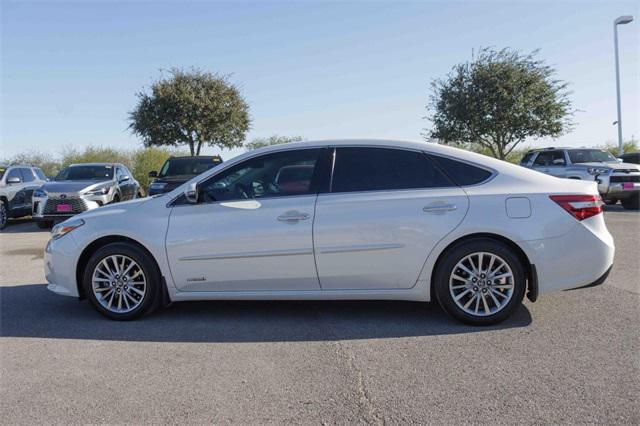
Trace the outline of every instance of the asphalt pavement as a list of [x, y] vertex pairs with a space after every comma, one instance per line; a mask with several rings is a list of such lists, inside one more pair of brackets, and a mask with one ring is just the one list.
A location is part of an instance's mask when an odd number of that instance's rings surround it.
[[46, 292], [41, 252], [49, 235], [27, 220], [13, 221], [0, 235], [0, 421], [4, 424], [79, 423], [171, 423], [266, 424], [427, 423], [446, 424], [579, 423], [640, 424], [640, 214], [608, 206], [605, 219], [617, 243], [616, 263], [607, 283], [599, 287], [542, 295], [536, 303], [526, 302], [513, 318], [498, 326], [486, 328], [464, 326], [447, 317], [436, 304], [401, 302], [181, 302], [136, 322], [112, 322], [98, 315], [88, 303]]

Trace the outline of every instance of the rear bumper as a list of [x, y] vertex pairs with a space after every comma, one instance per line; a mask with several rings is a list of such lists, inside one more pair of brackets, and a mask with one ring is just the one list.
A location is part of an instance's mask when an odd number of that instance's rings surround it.
[[613, 239], [606, 228], [602, 215], [584, 220], [589, 223], [578, 223], [563, 236], [541, 240], [526, 241], [523, 245], [531, 262], [536, 265], [536, 270], [538, 278], [538, 293], [543, 294], [563, 290], [583, 287], [591, 285], [595, 282], [606, 279], [606, 275], [611, 268], [614, 260], [615, 249]]

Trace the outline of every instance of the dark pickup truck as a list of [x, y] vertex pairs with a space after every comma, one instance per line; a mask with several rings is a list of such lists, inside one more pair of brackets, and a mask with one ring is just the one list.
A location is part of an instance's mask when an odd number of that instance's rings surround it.
[[152, 170], [148, 176], [154, 178], [148, 189], [148, 195], [150, 196], [169, 192], [196, 176], [222, 163], [222, 157], [217, 156], [199, 156], [177, 157], [171, 157], [166, 160], [159, 172]]

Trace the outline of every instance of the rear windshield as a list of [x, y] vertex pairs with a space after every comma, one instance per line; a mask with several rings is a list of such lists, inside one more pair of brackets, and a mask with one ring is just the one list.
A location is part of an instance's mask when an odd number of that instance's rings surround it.
[[603, 150], [591, 149], [583, 149], [581, 150], [570, 150], [568, 151], [570, 159], [572, 163], [604, 162], [614, 162], [617, 160], [608, 152]]
[[109, 180], [113, 178], [113, 166], [109, 165], [84, 165], [82, 166], [73, 166], [65, 168], [59, 172], [55, 179], [57, 181], [89, 180]]
[[220, 159], [215, 157], [213, 158], [176, 158], [167, 160], [164, 164], [159, 174], [159, 177], [184, 176], [195, 176], [200, 174], [221, 163]]

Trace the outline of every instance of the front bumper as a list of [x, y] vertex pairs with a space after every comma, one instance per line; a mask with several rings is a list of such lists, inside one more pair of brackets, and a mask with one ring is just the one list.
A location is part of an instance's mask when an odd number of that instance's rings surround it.
[[110, 202], [110, 195], [93, 195], [73, 194], [65, 193], [63, 199], [62, 194], [49, 193], [44, 197], [33, 197], [32, 208], [32, 216], [34, 220], [39, 221], [48, 220], [65, 219], [80, 213], [100, 207]]
[[614, 173], [610, 175], [598, 175], [596, 179], [598, 186], [599, 193], [604, 196], [623, 198], [630, 196], [636, 193], [640, 193], [640, 173], [619, 174]]
[[75, 274], [76, 270], [78, 251], [78, 246], [70, 233], [60, 238], [53, 240], [49, 240], [45, 248], [44, 261], [44, 267], [45, 277], [48, 283], [47, 289], [57, 294], [66, 296], [79, 297]]

